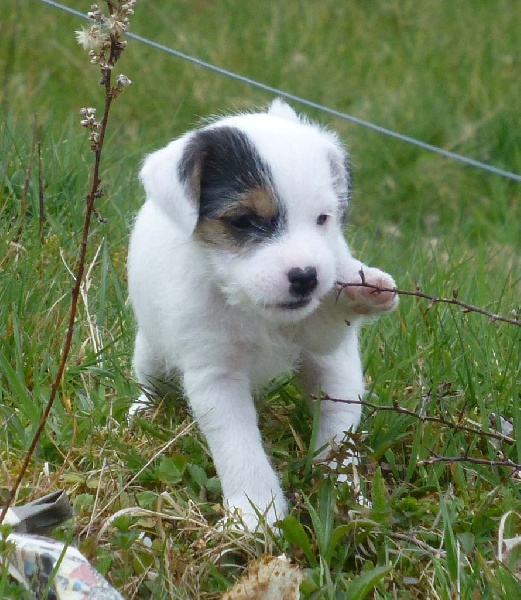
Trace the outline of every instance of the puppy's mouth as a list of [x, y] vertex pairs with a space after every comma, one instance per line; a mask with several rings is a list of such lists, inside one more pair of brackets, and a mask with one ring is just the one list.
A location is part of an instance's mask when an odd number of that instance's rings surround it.
[[310, 297], [285, 303], [281, 303], [273, 306], [276, 308], [284, 310], [297, 310], [305, 307], [309, 305], [312, 299]]

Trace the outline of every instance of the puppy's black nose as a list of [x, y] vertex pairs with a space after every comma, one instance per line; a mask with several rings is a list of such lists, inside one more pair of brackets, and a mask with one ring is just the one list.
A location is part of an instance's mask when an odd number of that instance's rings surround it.
[[296, 267], [289, 270], [288, 277], [290, 284], [290, 294], [299, 297], [304, 297], [308, 295], [316, 288], [318, 283], [317, 278], [317, 272], [315, 267], [308, 266], [304, 269]]

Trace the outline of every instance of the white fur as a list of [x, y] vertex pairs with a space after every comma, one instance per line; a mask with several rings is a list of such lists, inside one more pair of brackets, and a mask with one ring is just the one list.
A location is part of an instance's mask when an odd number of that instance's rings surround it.
[[[393, 278], [377, 269], [367, 267], [352, 257], [341, 231], [339, 193], [347, 194], [348, 177], [343, 168], [345, 152], [335, 135], [299, 118], [288, 105], [276, 100], [268, 112], [222, 118], [208, 127], [234, 126], [247, 134], [273, 173], [274, 187], [287, 212], [287, 231], [243, 254], [205, 246], [192, 235], [198, 219], [197, 206], [179, 179], [177, 167], [193, 131], [147, 157], [140, 175], [148, 198], [136, 218], [129, 249], [129, 283], [131, 298], [138, 323], [134, 362], [138, 380], [148, 388], [179, 374], [188, 402], [209, 444], [222, 485], [225, 501], [230, 510], [240, 509], [246, 524], [254, 529], [259, 523], [251, 504], [255, 505], [270, 525], [288, 512], [282, 488], [262, 445], [252, 391], [285, 372], [295, 370], [306, 392], [315, 394], [321, 391], [333, 398], [357, 400], [365, 391], [357, 337], [363, 317], [394, 309], [398, 301], [393, 293], [376, 294], [367, 288], [350, 288], [339, 293], [334, 282], [359, 282], [362, 268], [367, 282], [394, 288]], [[322, 401], [317, 448], [344, 437], [345, 432], [357, 429], [361, 406]], [[289, 301], [288, 270], [294, 267], [304, 268], [311, 265], [317, 269], [318, 284], [307, 307], [285, 311], [276, 305]], [[329, 220], [320, 228], [316, 221], [319, 214], [329, 214]]]

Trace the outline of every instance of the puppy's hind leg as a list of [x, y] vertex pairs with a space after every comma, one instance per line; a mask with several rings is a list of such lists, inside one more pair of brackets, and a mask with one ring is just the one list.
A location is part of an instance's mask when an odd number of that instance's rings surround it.
[[160, 376], [162, 369], [162, 361], [156, 356], [142, 332], [138, 331], [135, 341], [133, 361], [134, 371], [136, 375], [137, 379], [143, 390], [136, 402], [132, 404], [129, 410], [129, 420], [132, 420], [135, 414], [145, 409], [150, 406], [150, 400], [153, 396], [155, 392], [155, 387], [154, 383]]

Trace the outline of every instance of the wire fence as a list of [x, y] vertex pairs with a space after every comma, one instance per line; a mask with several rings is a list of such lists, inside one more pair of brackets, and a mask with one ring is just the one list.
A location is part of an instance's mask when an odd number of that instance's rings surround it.
[[[369, 129], [378, 133], [417, 147], [421, 149], [502, 177], [521, 183], [521, 175], [513, 172], [445, 149], [401, 133], [389, 129], [374, 123], [343, 112], [269, 85], [255, 80], [174, 49], [134, 33], [127, 31], [126, 36], [174, 57], [191, 63], [197, 66], [285, 99]], [[90, 20], [86, 14], [52, 0], [38, 0], [42, 3], [83, 19]]]

